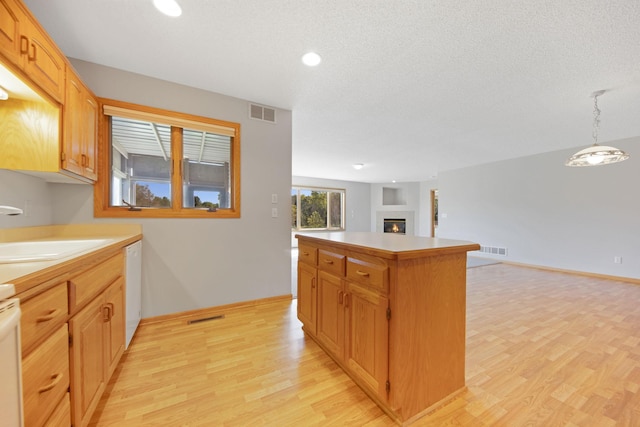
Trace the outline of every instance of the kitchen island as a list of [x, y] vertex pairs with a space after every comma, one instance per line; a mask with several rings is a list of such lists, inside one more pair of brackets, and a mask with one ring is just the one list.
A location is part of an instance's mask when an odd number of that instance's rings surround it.
[[398, 424], [407, 425], [449, 401], [465, 388], [466, 253], [481, 248], [472, 242], [381, 233], [349, 232], [322, 232], [295, 235], [299, 242], [298, 269], [298, 318], [302, 321], [305, 333], [322, 347], [367, 394]]

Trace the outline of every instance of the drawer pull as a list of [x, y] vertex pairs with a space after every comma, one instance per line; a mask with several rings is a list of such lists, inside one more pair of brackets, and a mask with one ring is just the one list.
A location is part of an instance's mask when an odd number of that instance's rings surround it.
[[43, 393], [48, 391], [52, 389], [59, 383], [62, 378], [62, 374], [58, 373], [51, 376], [51, 382], [38, 390], [39, 393]]
[[368, 272], [360, 271], [362, 270], [357, 270], [356, 273], [361, 276], [365, 277], [369, 277], [370, 274]]
[[311, 253], [304, 251], [306, 252], [302, 252], [302, 255], [305, 256], [309, 256], [310, 254]]
[[328, 259], [324, 259], [323, 262], [327, 264], [332, 264], [334, 263], [333, 260]]
[[54, 310], [50, 310], [48, 314], [40, 317], [36, 318], [36, 323], [46, 322], [51, 320], [55, 318], [58, 315], [59, 309], [52, 309]]

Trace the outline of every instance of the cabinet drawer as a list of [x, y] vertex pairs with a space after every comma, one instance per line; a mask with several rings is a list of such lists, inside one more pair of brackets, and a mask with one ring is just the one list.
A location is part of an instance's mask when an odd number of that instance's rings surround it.
[[320, 249], [318, 256], [318, 265], [320, 269], [325, 271], [330, 272], [338, 276], [343, 277], [345, 273], [345, 261], [346, 257], [345, 255], [332, 252], [326, 250]]
[[351, 257], [347, 257], [347, 280], [374, 288], [388, 294], [388, 266], [381, 262], [377, 262], [374, 260], [368, 260]]
[[118, 277], [123, 275], [124, 269], [124, 255], [120, 251], [118, 254], [73, 278], [69, 282], [69, 313], [73, 314], [102, 291], [110, 284], [114, 282]]
[[317, 248], [304, 244], [299, 244], [298, 260], [312, 265], [317, 265]]
[[34, 344], [53, 332], [58, 327], [66, 321], [68, 313], [67, 283], [63, 282], [48, 290], [26, 301], [21, 305], [22, 309], [21, 330], [22, 351], [24, 356], [31, 349]]
[[67, 324], [65, 323], [48, 339], [23, 360], [23, 391], [25, 426], [41, 426], [50, 416], [69, 388], [69, 346]]
[[66, 393], [61, 402], [60, 401], [53, 413], [47, 421], [44, 427], [68, 427], [71, 425], [70, 408], [70, 400], [69, 393]]

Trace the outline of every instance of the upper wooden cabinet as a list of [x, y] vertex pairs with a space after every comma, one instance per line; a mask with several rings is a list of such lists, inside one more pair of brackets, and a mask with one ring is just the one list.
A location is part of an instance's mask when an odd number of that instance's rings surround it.
[[0, 53], [8, 59], [11, 63], [16, 64], [21, 63], [20, 42], [20, 25], [26, 21], [26, 16], [15, 0], [0, 0]]
[[97, 131], [98, 111], [98, 104], [95, 97], [69, 66], [67, 73], [66, 94], [63, 117], [64, 128], [61, 155], [61, 168], [95, 181], [97, 177], [97, 163], [96, 159], [98, 139]]
[[65, 57], [33, 18], [23, 8], [17, 0], [0, 0], [0, 52], [11, 63], [20, 70], [41, 89], [61, 104], [64, 100], [66, 61]]

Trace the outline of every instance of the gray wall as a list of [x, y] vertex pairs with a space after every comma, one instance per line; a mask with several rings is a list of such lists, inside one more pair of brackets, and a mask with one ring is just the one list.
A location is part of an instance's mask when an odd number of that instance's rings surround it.
[[24, 210], [24, 215], [12, 216], [0, 215], [0, 228], [11, 228], [50, 225], [53, 217], [52, 202], [50, 190], [50, 184], [39, 178], [21, 173], [0, 169], [0, 205], [6, 205], [16, 207]]
[[[241, 198], [242, 216], [238, 219], [126, 219], [93, 219], [93, 190], [90, 185], [48, 184], [35, 178], [2, 170], [2, 204], [19, 203], [25, 195], [43, 205], [43, 218], [36, 225], [102, 222], [135, 222], [143, 225], [143, 317], [147, 317], [255, 299], [291, 294], [290, 252], [291, 122], [291, 111], [277, 109], [277, 125], [248, 119], [248, 101], [229, 97], [72, 59], [73, 66], [97, 96], [241, 123]], [[7, 179], [18, 180], [20, 189], [14, 191], [5, 185]], [[20, 222], [2, 219], [1, 225], [8, 227], [26, 226]], [[279, 217], [271, 218], [272, 207], [278, 207]], [[278, 204], [271, 204], [271, 194], [278, 194]]]
[[[640, 150], [640, 137], [608, 143], [631, 153], [632, 157], [624, 163], [584, 168], [571, 168], [564, 166], [564, 160], [580, 148], [552, 152], [440, 173], [438, 179], [439, 201], [439, 237], [469, 240], [488, 246], [504, 247], [508, 249], [508, 256], [477, 254], [503, 260], [562, 269], [633, 278], [640, 278], [640, 185]], [[614, 257], [622, 257], [622, 263], [614, 264]]]

